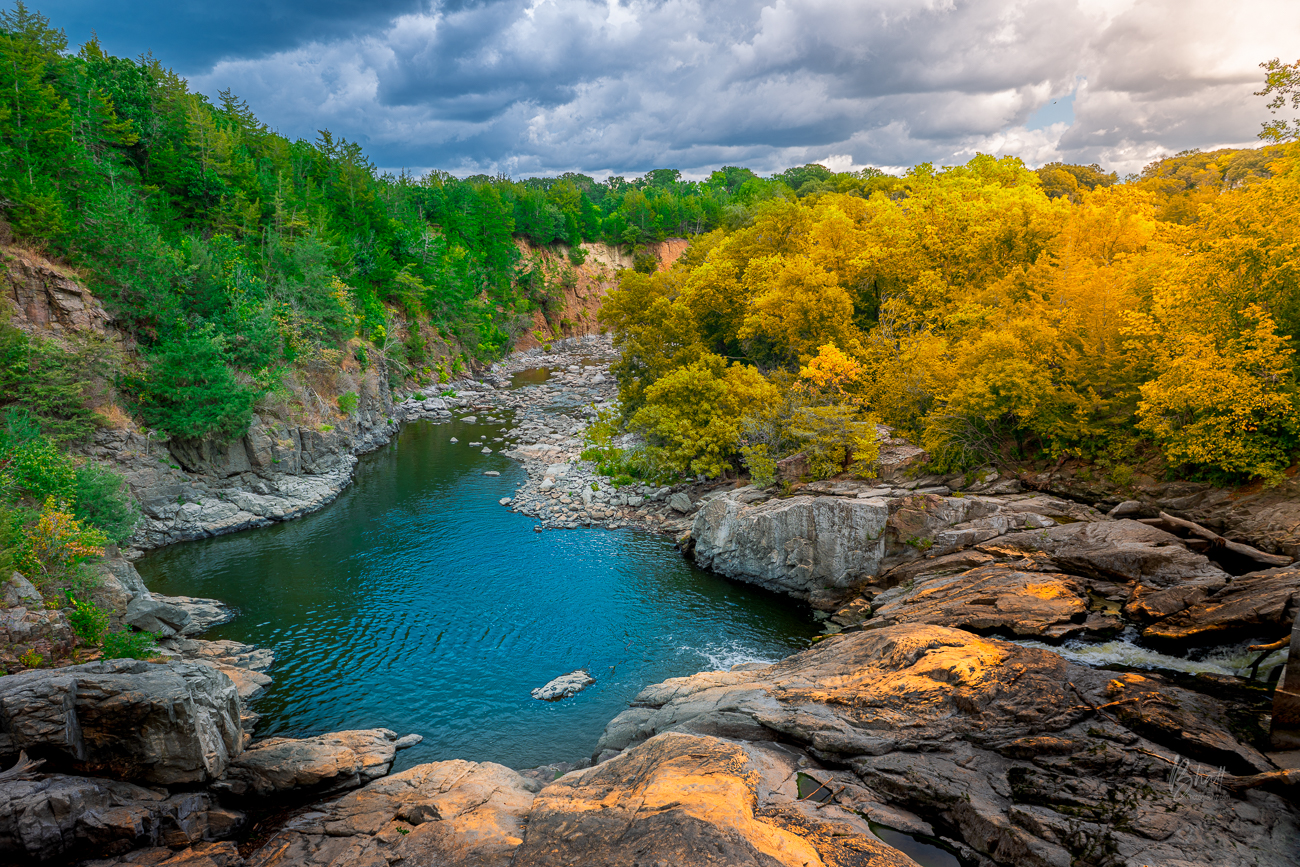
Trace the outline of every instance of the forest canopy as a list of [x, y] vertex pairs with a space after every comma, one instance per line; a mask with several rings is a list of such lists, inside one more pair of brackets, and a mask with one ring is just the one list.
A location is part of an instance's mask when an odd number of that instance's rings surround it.
[[[844, 192], [820, 179], [814, 195], [764, 201], [746, 226], [720, 228], [697, 239], [677, 268], [652, 275], [626, 273], [602, 312], [624, 354], [617, 365], [624, 419], [684, 471], [714, 474], [743, 463], [756, 478], [770, 479], [773, 459], [803, 450], [823, 476], [848, 469], [865, 426], [881, 420], [927, 447], [937, 470], [961, 470], [1002, 458], [1078, 456], [1122, 467], [1155, 450], [1169, 469], [1220, 480], [1279, 479], [1295, 461], [1300, 434], [1296, 347], [1300, 334], [1300, 146], [1289, 144], [1250, 150], [1190, 152], [1157, 162], [1123, 184], [1094, 167], [1048, 165], [1034, 172], [1012, 157], [978, 156], [962, 167], [917, 166], [900, 178], [873, 178]], [[749, 395], [762, 389], [742, 368], [780, 386], [769, 400], [717, 402], [731, 422], [704, 428], [681, 414], [682, 389], [660, 386], [688, 375], [725, 395], [742, 379]]]
[[[600, 242], [631, 247], [745, 223], [761, 202], [826, 182], [827, 171], [819, 165], [765, 180], [747, 169], [725, 168], [702, 182], [682, 181], [678, 170], [656, 169], [638, 178], [611, 177], [601, 182], [581, 173], [519, 181], [482, 175], [461, 179], [436, 171], [420, 177], [382, 174], [358, 145], [322, 129], [314, 140], [288, 140], [259, 120], [244, 101], [226, 90], [212, 102], [150, 56], [128, 59], [108, 55], [94, 39], [74, 51], [48, 19], [20, 3], [0, 15], [0, 207], [18, 242], [74, 265], [138, 347], [116, 383], [120, 394], [147, 425], [181, 438], [238, 437], [247, 427], [255, 404], [294, 366], [310, 365], [360, 339], [365, 360], [380, 359], [396, 378], [424, 363], [434, 340], [470, 361], [501, 357], [547, 303], [549, 289], [519, 247], [523, 239], [536, 245]], [[653, 269], [653, 256], [637, 259]]]

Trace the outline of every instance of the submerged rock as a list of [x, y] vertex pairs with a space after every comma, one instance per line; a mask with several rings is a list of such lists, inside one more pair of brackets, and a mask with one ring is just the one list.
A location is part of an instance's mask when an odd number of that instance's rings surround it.
[[532, 698], [544, 701], [557, 701], [571, 696], [583, 690], [596, 681], [584, 670], [578, 670], [558, 677], [543, 686], [531, 691]]

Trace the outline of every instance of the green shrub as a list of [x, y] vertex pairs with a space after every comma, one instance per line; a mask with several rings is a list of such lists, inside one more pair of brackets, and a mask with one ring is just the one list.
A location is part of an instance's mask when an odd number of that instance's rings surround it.
[[136, 403], [147, 424], [178, 438], [195, 440], [213, 437], [227, 441], [236, 439], [246, 432], [251, 421], [253, 407], [260, 394], [258, 390], [241, 384], [226, 362], [223, 338], [207, 330], [185, 334], [162, 344], [147, 356], [149, 365], [143, 374], [123, 378], [123, 385], [138, 395]]
[[65, 591], [69, 606], [67, 618], [74, 633], [85, 643], [93, 646], [100, 643], [109, 627], [109, 616], [91, 601], [78, 599], [71, 591]]
[[658, 259], [654, 254], [647, 251], [641, 247], [634, 248], [633, 261], [633, 270], [639, 273], [646, 274], [652, 274], [656, 272], [658, 268]]
[[103, 640], [103, 658], [108, 659], [130, 658], [135, 659], [147, 659], [156, 655], [156, 639], [153, 634], [146, 632], [137, 632], [124, 628], [117, 631], [106, 634]]
[[356, 411], [359, 401], [359, 396], [354, 392], [348, 392], [338, 397], [337, 402], [340, 412], [346, 416], [350, 416]]
[[73, 487], [74, 515], [81, 522], [100, 529], [114, 542], [121, 543], [131, 536], [140, 518], [139, 510], [131, 496], [125, 480], [122, 476], [97, 464], [89, 463], [76, 469]]
[[587, 256], [587, 252], [580, 244], [575, 244], [568, 250], [568, 261], [575, 267], [581, 266], [585, 263]]
[[842, 405], [803, 407], [797, 410], [790, 422], [790, 435], [801, 444], [801, 449], [808, 456], [811, 475], [815, 478], [826, 478], [851, 469], [854, 474], [861, 477], [875, 477], [874, 466], [879, 454], [875, 419], [871, 417], [860, 418], [855, 407]]
[[760, 487], [766, 487], [775, 483], [776, 462], [768, 453], [768, 446], [764, 443], [742, 445], [740, 449], [743, 463], [750, 473], [751, 482]]

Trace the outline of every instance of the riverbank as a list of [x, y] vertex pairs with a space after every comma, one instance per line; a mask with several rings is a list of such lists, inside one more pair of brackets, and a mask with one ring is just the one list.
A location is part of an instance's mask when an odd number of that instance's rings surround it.
[[[1143, 501], [1082, 503], [1031, 489], [1033, 476], [989, 473], [938, 477], [917, 474], [918, 450], [890, 442], [879, 479], [815, 481], [787, 494], [736, 483], [612, 489], [580, 456], [582, 422], [615, 392], [604, 371], [608, 346], [597, 340], [555, 351], [518, 354], [477, 382], [458, 382], [396, 405], [394, 418], [500, 424], [500, 435], [454, 443], [456, 448], [519, 459], [524, 471], [513, 493], [487, 502], [532, 518], [541, 531], [636, 526], [673, 534], [687, 555], [718, 573], [807, 601], [823, 616], [827, 639], [785, 660], [675, 678], [645, 688], [606, 725], [588, 760], [520, 772], [491, 762], [433, 761], [387, 776], [402, 738], [384, 728], [251, 742], [248, 698], [231, 673], [178, 658], [170, 663], [99, 663], [54, 677], [0, 680], [7, 731], [44, 732], [22, 742], [61, 769], [109, 773], [117, 780], [30, 771], [0, 785], [0, 837], [43, 859], [87, 845], [161, 846], [93, 864], [326, 865], [396, 862], [507, 865], [694, 863], [816, 865], [948, 863], [1022, 865], [1290, 864], [1300, 841], [1293, 754], [1280, 750], [1267, 680], [1287, 663], [1286, 648], [1256, 653], [1259, 677], [1103, 669], [1074, 662], [1054, 649], [1064, 641], [1162, 649], [1167, 659], [1287, 637], [1300, 607], [1300, 570], [1284, 553], [1215, 544]], [[185, 694], [169, 740], [119, 749], [97, 702], [128, 692]], [[244, 849], [214, 840], [235, 835], [251, 813], [303, 803]], [[66, 718], [69, 694], [80, 741], [31, 722]], [[71, 787], [81, 792], [78, 810], [40, 819]], [[205, 793], [148, 800], [146, 785], [177, 785]], [[120, 808], [121, 822], [100, 822], [101, 804]], [[232, 667], [252, 649], [230, 646], [224, 657]], [[182, 637], [173, 643], [197, 656], [204, 643]], [[1280, 695], [1300, 681], [1299, 671], [1285, 673]]]

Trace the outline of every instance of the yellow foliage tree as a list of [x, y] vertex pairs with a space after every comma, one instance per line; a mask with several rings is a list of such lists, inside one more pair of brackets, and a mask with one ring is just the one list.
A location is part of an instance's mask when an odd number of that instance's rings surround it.
[[1300, 434], [1300, 407], [1297, 403], [1295, 376], [1291, 366], [1294, 349], [1278, 334], [1272, 318], [1258, 305], [1244, 311], [1254, 326], [1220, 348], [1209, 334], [1193, 331], [1181, 333], [1158, 378], [1141, 386], [1138, 427], [1154, 437], [1172, 464], [1189, 464], [1278, 481]]
[[56, 576], [64, 574], [72, 565], [89, 557], [102, 555], [108, 542], [107, 536], [96, 528], [82, 525], [73, 515], [69, 508], [50, 495], [44, 502], [36, 522], [28, 532], [28, 541], [32, 555], [45, 576]]
[[630, 425], [663, 449], [668, 460], [679, 470], [713, 477], [720, 474], [739, 445], [742, 418], [750, 408], [776, 402], [779, 398], [778, 390], [754, 368], [738, 364], [727, 365], [725, 359], [709, 354], [686, 366], [677, 368], [646, 388], [644, 405], [632, 416]]

